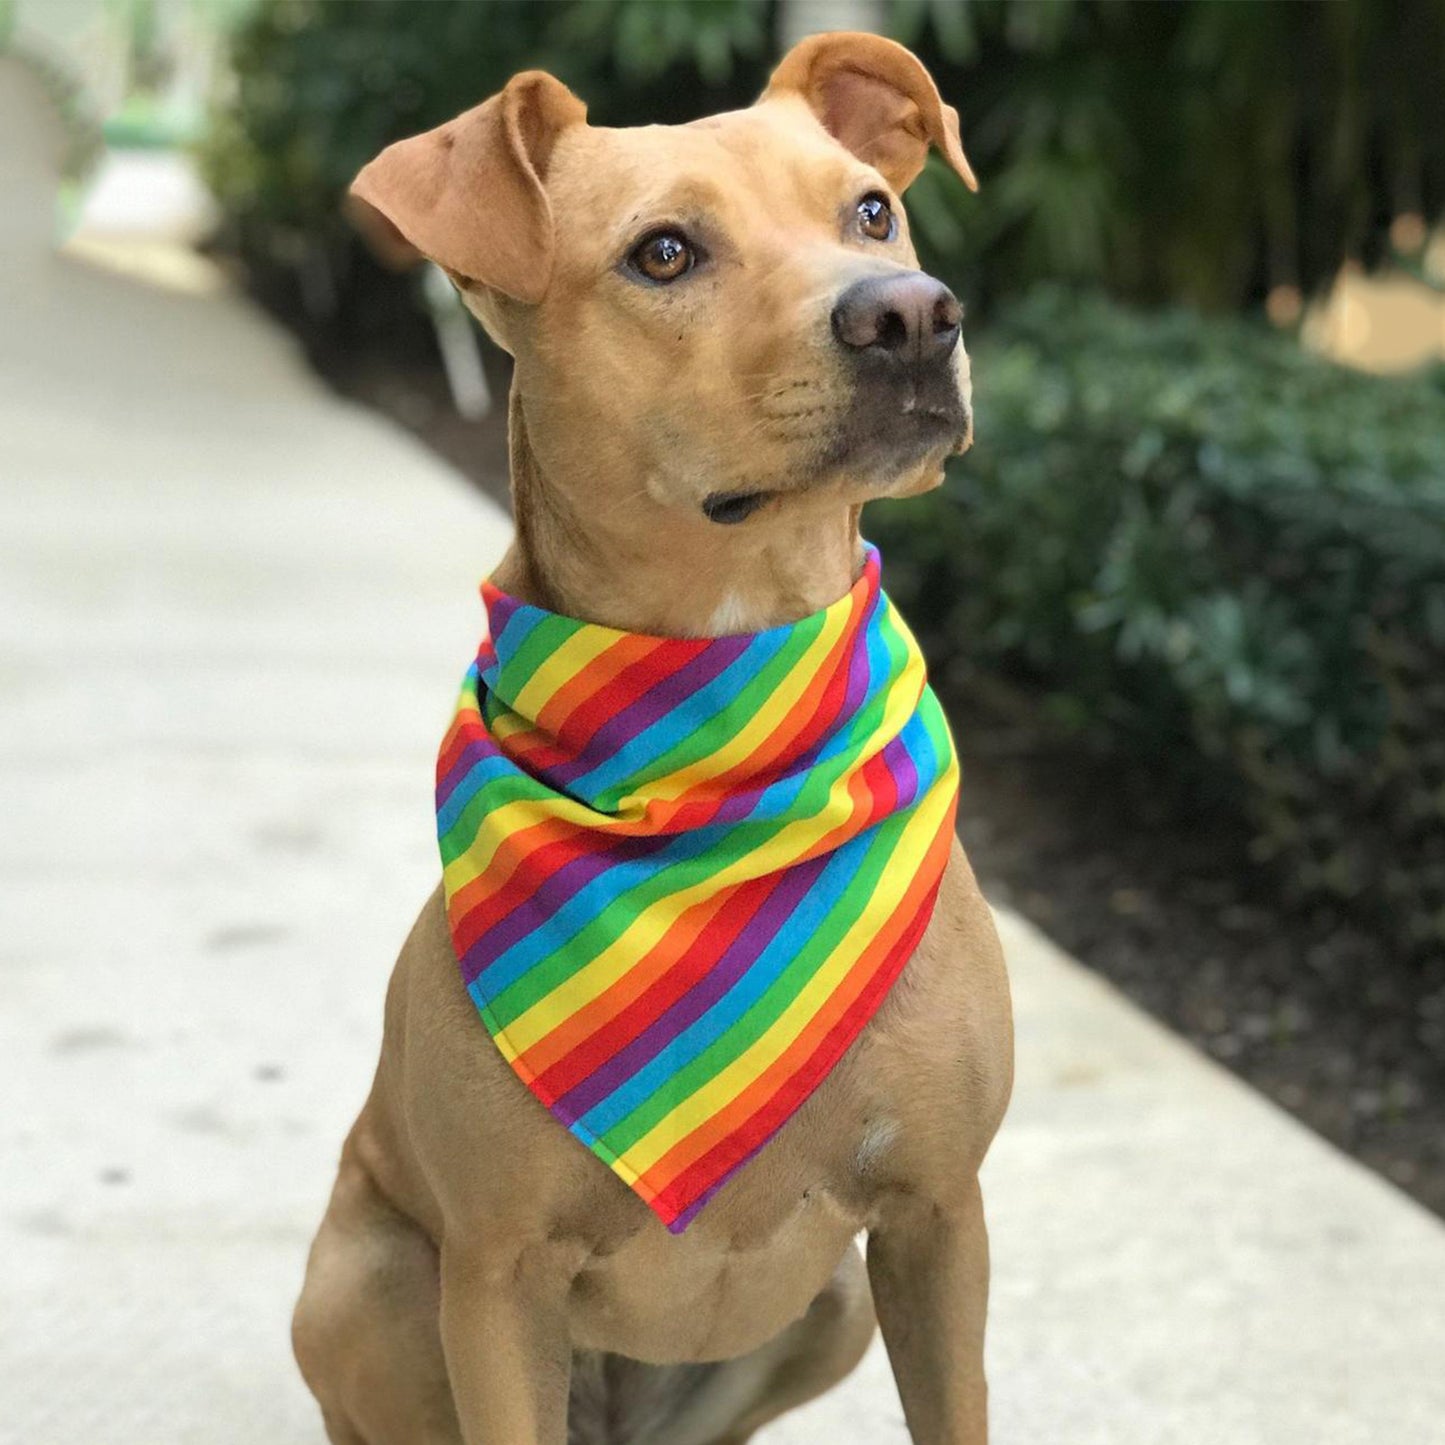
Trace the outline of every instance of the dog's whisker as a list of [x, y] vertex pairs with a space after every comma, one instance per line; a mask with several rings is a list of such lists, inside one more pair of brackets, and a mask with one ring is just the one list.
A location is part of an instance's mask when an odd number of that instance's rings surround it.
[[764, 410], [763, 415], [771, 420], [786, 420], [791, 418], [815, 415], [830, 410], [829, 406], [820, 403], [815, 405], [788, 409]]
[[819, 384], [816, 379], [809, 377], [797, 379], [771, 387], [766, 387], [761, 390], [742, 394], [740, 400], [746, 403], [761, 403], [779, 398], [803, 388], [817, 388]]

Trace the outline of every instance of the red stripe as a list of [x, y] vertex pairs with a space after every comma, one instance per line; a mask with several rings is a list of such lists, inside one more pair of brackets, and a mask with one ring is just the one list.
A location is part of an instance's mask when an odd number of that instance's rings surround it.
[[693, 944], [671, 960], [660, 975], [652, 977], [643, 991], [619, 1008], [617, 1003], [649, 977], [648, 964], [677, 951], [678, 944], [671, 942], [671, 929], [628, 973], [596, 1000], [597, 1010], [589, 1006], [587, 1014], [602, 1017], [597, 1029], [553, 1064], [538, 1078], [536, 1087], [550, 1099], [558, 1099], [639, 1036], [688, 991], [716, 964], [775, 890], [782, 878], [781, 870], [762, 879], [752, 880], [731, 890], [724, 903], [702, 929]]
[[[801, 1037], [734, 1101], [677, 1144], [645, 1174], [638, 1187], [658, 1187], [652, 1206], [672, 1219], [729, 1170], [744, 1160], [776, 1130], [827, 1074], [871, 1016], [912, 953], [931, 918], [953, 834], [950, 815], [946, 816], [917, 872], [915, 887], [904, 897], [894, 918], [902, 932], [884, 928], [809, 1024], [827, 1016], [828, 1005], [847, 998], [850, 984], [859, 991], [800, 1066], [791, 1062], [807, 1034]], [[697, 1134], [727, 1129], [714, 1145], [690, 1164], [684, 1163], [697, 1147]], [[796, 1072], [779, 1083], [774, 1080], [778, 1069], [793, 1066]], [[728, 1119], [750, 1109], [736, 1126], [728, 1127]], [[670, 1171], [681, 1165], [681, 1171], [669, 1179]]]
[[447, 778], [469, 746], [489, 737], [477, 713], [458, 712], [442, 744], [438, 757], [436, 776], [439, 785]]
[[[932, 908], [920, 908], [905, 932], [881, 962], [848, 1012], [834, 1024], [807, 1062], [790, 1077], [746, 1121], [675, 1178], [651, 1201], [653, 1209], [668, 1223], [760, 1148], [815, 1090], [855, 1040], [901, 972], [925, 932]], [[661, 1173], [662, 1160], [646, 1177]]]
[[624, 633], [564, 683], [542, 705], [535, 720], [546, 732], [559, 739], [573, 742], [573, 717], [588, 715], [598, 696], [635, 674], [650, 675], [654, 669], [654, 659], [663, 644], [659, 639]]
[[[517, 761], [523, 761], [534, 775], [576, 760], [591, 743], [597, 731], [625, 707], [693, 661], [707, 644], [707, 639], [623, 638], [572, 678], [539, 710], [538, 729], [523, 739], [507, 739], [507, 752]], [[647, 644], [648, 650], [643, 656], [627, 659], [637, 644]], [[559, 704], [571, 703], [559, 714]], [[606, 675], [609, 668], [617, 669], [610, 676]]]
[[[836, 718], [846, 694], [849, 657], [867, 611], [867, 598], [855, 599], [849, 620], [796, 703], [750, 754], [723, 773], [708, 778], [672, 801], [652, 803], [644, 831], [678, 833], [708, 825], [727, 799], [734, 778], [745, 777], [750, 788], [763, 789], [780, 779], [794, 760], [820, 739]], [[529, 768], [539, 771], [572, 760], [590, 741], [596, 730], [639, 694], [640, 684], [654, 681], [639, 665], [643, 675], [635, 681], [624, 675], [589, 701], [582, 727], [573, 734], [574, 718], [567, 719], [566, 747], [527, 746], [525, 758]], [[680, 666], [692, 661], [705, 643], [696, 643]], [[508, 739], [508, 752], [513, 750], [513, 739]]]
[[863, 771], [867, 777], [873, 800], [872, 820], [876, 821], [891, 816], [897, 808], [898, 798], [897, 778], [880, 750], [864, 766]]
[[[554, 731], [559, 738], [565, 737], [573, 755], [581, 753], [590, 743], [599, 729], [625, 707], [696, 659], [708, 644], [709, 639], [667, 639], [657, 641], [656, 649], [607, 680], [586, 702], [574, 709]], [[657, 654], [666, 648], [676, 654], [664, 673], [656, 664]]]
[[817, 742], [836, 718], [846, 695], [849, 664], [855, 641], [867, 611], [867, 597], [854, 603], [847, 623], [800, 697], [752, 753], [721, 774], [707, 780], [709, 794], [716, 790], [718, 797], [707, 800], [708, 818], [697, 821], [689, 817], [687, 827], [702, 826], [728, 795], [735, 778], [745, 778], [749, 791], [765, 789], [785, 775], [793, 762]]
[[447, 906], [458, 956], [463, 956], [477, 939], [527, 897], [532, 896], [564, 866], [583, 856], [614, 851], [628, 841], [622, 837], [601, 841], [592, 830], [551, 818], [505, 837], [485, 871], [452, 894]]
[[[631, 824], [618, 822], [608, 830], [610, 837], [606, 843], [599, 838], [600, 830], [549, 819], [507, 837], [485, 872], [452, 894], [447, 906], [458, 956], [463, 956], [481, 935], [570, 862], [590, 851], [611, 852], [629, 837], [679, 832], [700, 825], [698, 817], [715, 811], [718, 804], [696, 804], [667, 810], [664, 818], [647, 817]], [[849, 777], [848, 792], [853, 805], [847, 817], [794, 862], [800, 862], [828, 849], [839, 836], [853, 836], [892, 812], [897, 796], [896, 782], [880, 752]], [[545, 836], [549, 840], [539, 844], [535, 840]]]

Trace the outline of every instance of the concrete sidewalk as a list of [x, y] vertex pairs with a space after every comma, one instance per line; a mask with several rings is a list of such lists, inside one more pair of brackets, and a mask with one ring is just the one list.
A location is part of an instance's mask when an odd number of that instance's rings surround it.
[[[0, 280], [0, 1151], [0, 1441], [43, 1445], [321, 1445], [320, 1423], [289, 1359], [286, 1321], [341, 1138], [368, 1084], [379, 1037], [381, 993], [395, 950], [436, 873], [428, 783], [434, 749], [479, 625], [475, 583], [506, 544], [506, 521], [436, 460], [386, 424], [325, 394], [281, 335], [235, 299], [182, 299], [39, 258]], [[1155, 1026], [1017, 919], [1003, 917], [1020, 1020], [1017, 1100], [987, 1169], [997, 1278], [990, 1344], [997, 1441], [1007, 1445], [1424, 1445], [1445, 1439], [1445, 1228]], [[768, 1445], [906, 1441], [886, 1362], [878, 1348], [847, 1386], [766, 1434]]]

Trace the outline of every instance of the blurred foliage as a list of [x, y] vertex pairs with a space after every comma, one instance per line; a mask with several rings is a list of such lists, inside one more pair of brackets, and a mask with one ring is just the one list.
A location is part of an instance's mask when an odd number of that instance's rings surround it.
[[[981, 199], [970, 196], [940, 168], [929, 168], [909, 198], [927, 262], [977, 301], [1049, 278], [1090, 282], [1131, 300], [1184, 300], [1207, 308], [1239, 306], [1281, 282], [1317, 288], [1348, 255], [1371, 259], [1392, 217], [1404, 210], [1439, 219], [1445, 200], [1445, 0], [1304, 0], [1296, 5], [1203, 0], [1187, 5], [1137, 4], [1122, 0], [892, 0], [883, 7], [888, 29], [919, 52], [962, 117], [965, 144], [985, 185]], [[777, 51], [778, 5], [767, 0], [428, 0], [263, 0], [234, 36], [234, 89], [217, 107], [205, 165], [244, 251], [271, 258], [340, 245], [337, 201], [354, 172], [388, 141], [438, 123], [495, 91], [513, 71], [535, 64], [552, 70], [585, 97], [597, 122], [674, 121], [748, 102], [760, 89]]]
[[1283, 283], [1311, 292], [1330, 281], [1344, 258], [1376, 259], [1392, 216], [1406, 211], [1439, 220], [1445, 202], [1445, 0], [1341, 0], [1284, 4], [1199, 0], [1187, 5], [1137, 4], [1124, 0], [971, 0], [895, 0], [895, 33], [925, 52], [944, 95], [960, 109], [965, 144], [985, 185], [985, 204], [971, 204], [933, 177], [909, 208], [936, 253], [948, 255], [953, 273], [984, 273], [991, 292], [1013, 291], [1041, 277], [1099, 283], [1130, 300], [1187, 302], [1208, 309], [1238, 306]]
[[1445, 947], [1445, 371], [1412, 380], [1367, 378], [1335, 367], [1248, 323], [1174, 311], [1147, 316], [1047, 288], [1005, 311], [975, 351], [980, 444], [928, 498], [870, 508], [869, 529], [889, 556], [889, 588], [918, 620], [935, 656], [962, 658], [1044, 693], [1054, 720], [1106, 747], [1195, 769], [1211, 795], [1253, 824], [1256, 859], [1276, 866], [1296, 901], [1343, 903], [1407, 953]]
[[[588, 100], [590, 119], [600, 124], [685, 120], [704, 110], [746, 104], [758, 90], [770, 36], [768, 9], [750, 0], [707, 0], [687, 6], [658, 6], [650, 0], [590, 0], [586, 3], [537, 4], [527, 0], [263, 0], [232, 37], [230, 91], [219, 99], [201, 157], [205, 173], [226, 212], [232, 241], [254, 263], [330, 267], [331, 291], [346, 288], [359, 259], [338, 204], [359, 168], [392, 140], [432, 127], [485, 99], [517, 71], [535, 66], [550, 70]], [[374, 290], [378, 278], [362, 269]]]

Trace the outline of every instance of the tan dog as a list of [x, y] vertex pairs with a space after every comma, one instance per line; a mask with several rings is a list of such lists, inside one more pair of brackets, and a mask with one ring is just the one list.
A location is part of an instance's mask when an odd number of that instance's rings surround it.
[[[977, 1172], [1009, 1098], [1012, 1042], [1007, 984], [991, 918], [956, 842], [933, 919], [903, 975], [847, 1055], [765, 1149], [677, 1236], [542, 1108], [493, 1046], [460, 979], [438, 891], [403, 948], [387, 999], [383, 1050], [373, 1090], [348, 1140], [294, 1319], [295, 1352], [336, 1445], [732, 1445], [848, 1373], [880, 1320], [913, 1437], [921, 1445], [980, 1445], [988, 1434], [982, 1353], [989, 1260]], [[455, 279], [474, 312], [516, 359], [510, 422], [517, 541], [496, 576], [504, 590], [567, 615], [637, 631], [700, 637], [790, 622], [843, 596], [861, 565], [858, 512], [867, 499], [928, 489], [970, 437], [968, 373], [953, 295], [918, 269], [897, 195], [918, 175], [931, 142], [971, 185], [954, 115], [911, 53], [875, 36], [840, 34], [807, 39], [786, 57], [755, 107], [680, 127], [589, 128], [582, 104], [554, 78], [533, 71], [443, 128], [391, 147], [361, 173], [355, 192]], [[867, 1231], [867, 1274], [853, 1240]]]

